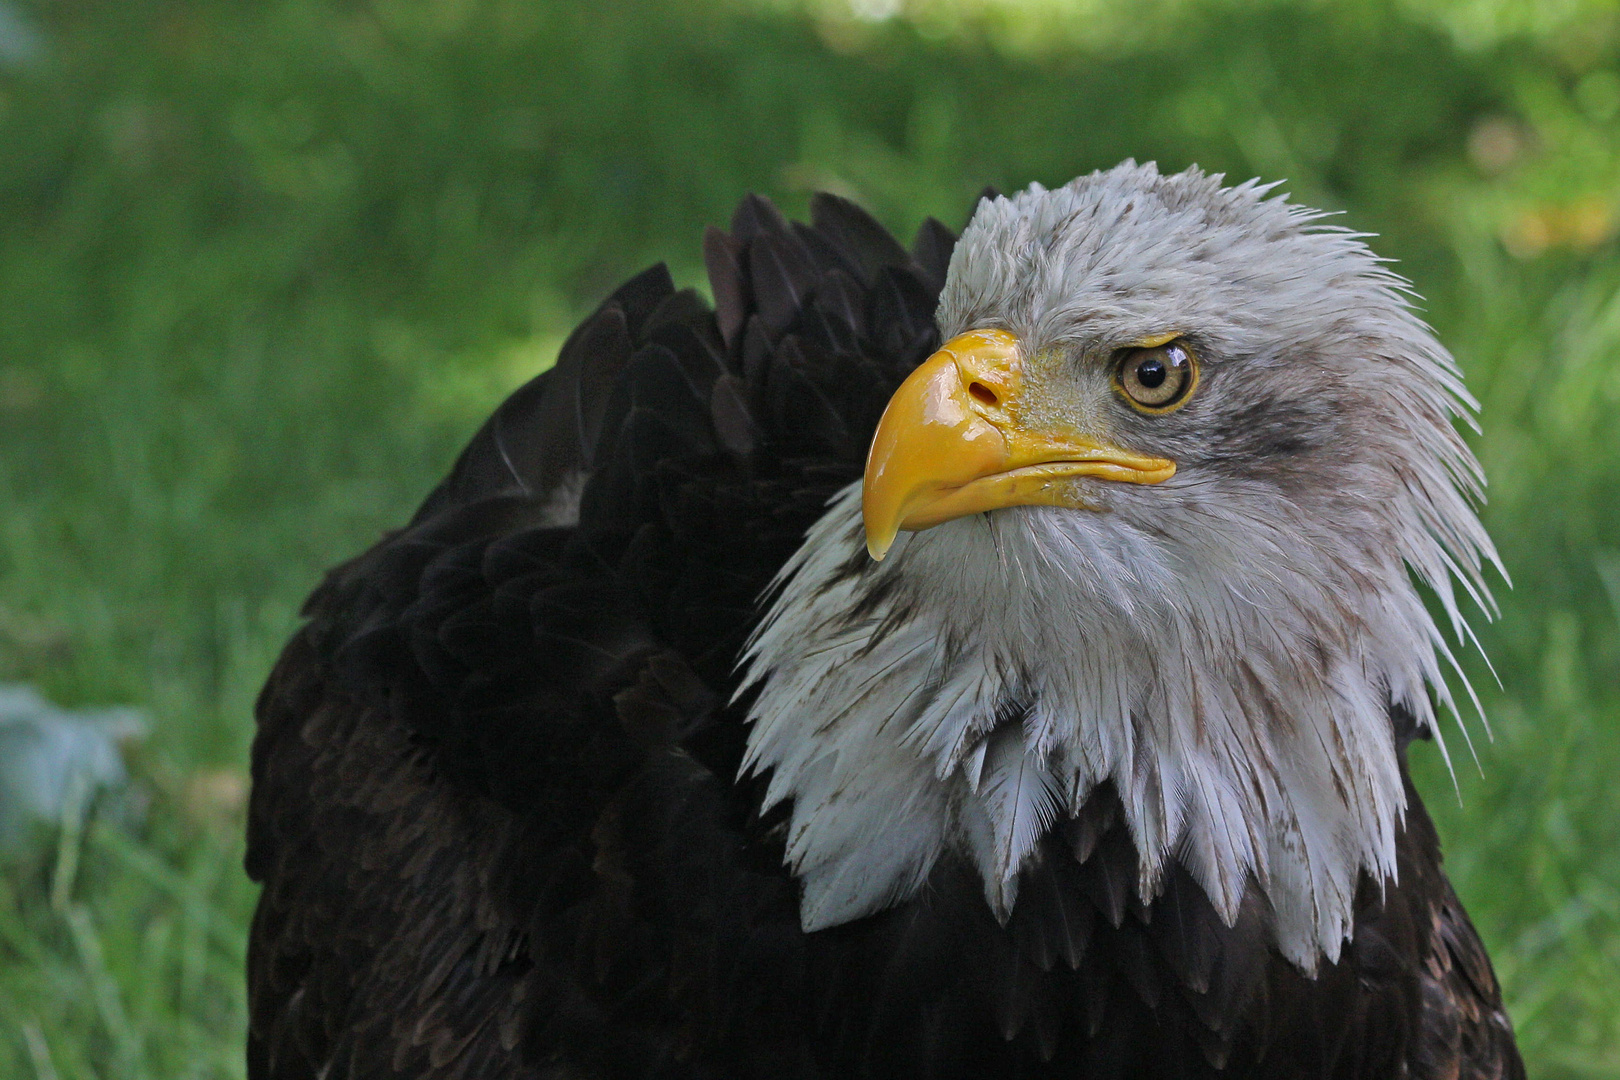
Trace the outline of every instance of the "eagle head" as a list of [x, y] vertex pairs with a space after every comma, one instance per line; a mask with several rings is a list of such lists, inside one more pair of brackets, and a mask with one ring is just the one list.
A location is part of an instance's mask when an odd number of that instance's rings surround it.
[[1406, 286], [1352, 233], [1252, 182], [1231, 187], [1194, 169], [1171, 176], [1131, 162], [1066, 184], [983, 201], [956, 247], [936, 315], [943, 346], [902, 383], [877, 428], [863, 481], [838, 495], [788, 565], [747, 655], [746, 685], [755, 686], [746, 768], [770, 773], [767, 803], [791, 800], [786, 856], [802, 884], [801, 917], [807, 930], [837, 925], [911, 896], [942, 857], [964, 858], [980, 872], [989, 905], [1004, 919], [1016, 902], [1019, 875], [1049, 830], [1109, 782], [1117, 793], [1139, 861], [1137, 893], [1150, 901], [1173, 862], [1185, 866], [1229, 923], [1250, 889], [1263, 895], [1276, 945], [1304, 970], [1336, 955], [1350, 930], [1358, 878], [1390, 879], [1405, 805], [1391, 709], [1437, 734], [1432, 698], [1450, 703], [1442, 665], [1455, 662], [1418, 589], [1425, 584], [1460, 633], [1458, 587], [1488, 605], [1481, 569], [1497, 557], [1472, 508], [1484, 481], [1452, 422], [1473, 409], [1454, 361], [1412, 310]]

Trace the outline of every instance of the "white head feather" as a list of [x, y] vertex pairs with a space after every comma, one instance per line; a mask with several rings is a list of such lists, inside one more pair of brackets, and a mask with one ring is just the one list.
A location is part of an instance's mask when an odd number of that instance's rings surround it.
[[[1054, 820], [1077, 811], [1100, 782], [1115, 785], [1140, 860], [1139, 895], [1152, 898], [1171, 859], [1183, 862], [1229, 922], [1248, 887], [1264, 892], [1280, 950], [1305, 970], [1340, 953], [1361, 873], [1391, 879], [1405, 803], [1388, 709], [1396, 704], [1437, 732], [1429, 692], [1450, 703], [1440, 659], [1451, 656], [1412, 579], [1428, 584], [1455, 628], [1463, 627], [1452, 580], [1487, 604], [1481, 564], [1497, 558], [1471, 507], [1483, 478], [1451, 422], [1473, 409], [1453, 360], [1411, 310], [1403, 284], [1352, 234], [1252, 183], [1229, 188], [1193, 169], [1171, 177], [1132, 162], [1061, 187], [984, 201], [956, 247], [937, 316], [942, 339], [985, 326], [1010, 330], [1061, 387], [1048, 396], [1126, 447], [1176, 460], [1175, 477], [1156, 486], [1085, 480], [1091, 510], [1016, 506], [903, 535], [884, 564], [864, 563], [859, 485], [840, 494], [779, 577], [779, 591], [748, 653], [747, 684], [757, 686], [746, 768], [772, 771], [767, 802], [792, 799], [787, 857], [803, 884], [801, 918], [807, 930], [838, 925], [911, 896], [943, 853], [956, 852], [980, 869], [989, 903], [1004, 917], [1016, 901], [1018, 873]], [[1200, 355], [1204, 378], [1189, 405], [1170, 416], [1139, 416], [1110, 394], [1106, 361], [1121, 344], [1170, 331], [1185, 335]]]

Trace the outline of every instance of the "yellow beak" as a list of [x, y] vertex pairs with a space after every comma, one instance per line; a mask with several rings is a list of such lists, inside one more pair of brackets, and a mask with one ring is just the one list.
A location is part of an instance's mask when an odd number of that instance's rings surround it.
[[1067, 478], [1086, 476], [1137, 483], [1159, 483], [1175, 474], [1171, 460], [1140, 455], [1080, 434], [1030, 430], [1021, 422], [1023, 383], [1017, 337], [1003, 330], [977, 330], [955, 337], [921, 365], [900, 386], [883, 412], [869, 453], [863, 487], [863, 508], [868, 550], [876, 561], [885, 557], [899, 530], [922, 530], [962, 516], [1015, 505], [1087, 506]]

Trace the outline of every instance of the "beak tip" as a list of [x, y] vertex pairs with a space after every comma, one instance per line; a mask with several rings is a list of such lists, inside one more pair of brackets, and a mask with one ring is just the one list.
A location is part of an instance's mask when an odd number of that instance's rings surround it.
[[865, 531], [866, 547], [869, 554], [874, 562], [882, 562], [891, 549], [898, 535], [898, 528], [894, 526], [873, 528], [870, 522], [867, 521]]
[[868, 478], [863, 487], [861, 516], [867, 551], [874, 562], [881, 562], [887, 555], [897, 537], [899, 529], [898, 517], [891, 512], [886, 512], [882, 506], [874, 504], [869, 465]]

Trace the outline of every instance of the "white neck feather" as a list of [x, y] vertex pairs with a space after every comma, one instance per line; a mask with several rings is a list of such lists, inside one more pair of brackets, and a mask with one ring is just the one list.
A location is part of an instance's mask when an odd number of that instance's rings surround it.
[[988, 904], [1004, 919], [1015, 903], [1019, 872], [1053, 821], [1077, 812], [1099, 782], [1114, 782], [1140, 861], [1139, 893], [1152, 898], [1171, 859], [1184, 863], [1228, 923], [1235, 919], [1245, 888], [1259, 888], [1271, 905], [1277, 947], [1304, 970], [1337, 955], [1351, 928], [1359, 874], [1391, 879], [1405, 802], [1387, 707], [1396, 702], [1434, 730], [1426, 684], [1446, 693], [1435, 655], [1440, 636], [1407, 575], [1400, 542], [1346, 544], [1285, 499], [1270, 500], [1266, 515], [1243, 514], [1188, 482], [1176, 494], [1178, 513], [1164, 521], [1162, 493], [1115, 484], [1107, 514], [1026, 507], [963, 519], [903, 538], [885, 563], [863, 565], [859, 484], [842, 491], [779, 578], [779, 591], [747, 654], [746, 685], [757, 685], [745, 770], [771, 772], [767, 803], [792, 800], [786, 857], [803, 884], [801, 919], [806, 930], [830, 927], [880, 910], [913, 895], [942, 853], [954, 850], [979, 868]]

